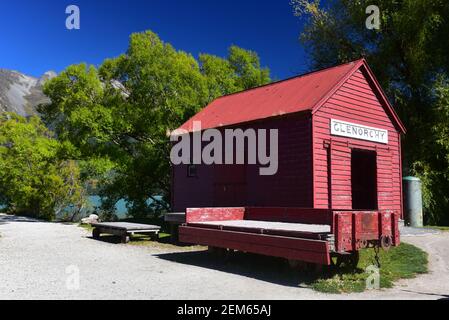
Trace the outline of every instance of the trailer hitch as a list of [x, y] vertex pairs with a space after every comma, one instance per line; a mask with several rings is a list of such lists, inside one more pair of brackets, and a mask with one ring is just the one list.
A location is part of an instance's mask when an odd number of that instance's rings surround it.
[[391, 236], [387, 236], [383, 235], [384, 236], [381, 236], [378, 242], [374, 244], [373, 245], [375, 256], [374, 258], [376, 262], [378, 268], [382, 267], [381, 266], [379, 253], [381, 248], [385, 251], [389, 251], [393, 244], [393, 240]]
[[379, 254], [380, 250], [380, 246], [376, 245], [373, 247], [375, 254], [374, 258], [376, 263], [376, 264], [379, 269], [381, 268], [380, 258]]

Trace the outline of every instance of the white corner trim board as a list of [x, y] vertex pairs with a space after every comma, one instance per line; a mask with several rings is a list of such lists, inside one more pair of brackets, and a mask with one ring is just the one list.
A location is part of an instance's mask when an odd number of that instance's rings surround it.
[[385, 144], [388, 144], [388, 130], [381, 129], [352, 123], [339, 120], [331, 119], [331, 134], [336, 136], [340, 136], [352, 138], [369, 141]]

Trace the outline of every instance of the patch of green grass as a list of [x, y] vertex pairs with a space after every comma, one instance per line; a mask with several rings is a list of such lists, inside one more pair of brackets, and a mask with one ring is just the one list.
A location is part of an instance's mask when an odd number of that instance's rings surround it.
[[190, 246], [178, 246], [178, 245], [167, 242], [162, 242], [146, 240], [145, 241], [141, 240], [133, 240], [133, 239], [127, 244], [129, 245], [139, 247], [143, 247], [153, 249], [165, 250], [171, 252], [175, 252], [196, 251], [200, 251], [205, 250], [208, 248], [206, 247], [198, 246], [194, 245]]
[[159, 239], [162, 239], [171, 237], [171, 234], [162, 232], [160, 233], [159, 234]]
[[[150, 239], [148, 235], [145, 235], [136, 234], [132, 235], [131, 239], [135, 241], [142, 241]], [[168, 241], [171, 236], [170, 234], [162, 232], [160, 232], [158, 236], [158, 240], [161, 241]]]
[[171, 236], [170, 234], [161, 232], [157, 241], [153, 241], [149, 239], [147, 235], [133, 235], [130, 240], [129, 245], [144, 247], [159, 249], [173, 251], [195, 251], [206, 250], [207, 248], [202, 246], [194, 245], [188, 245], [188, 246], [176, 244], [177, 243], [172, 243], [170, 238]]
[[[383, 251], [379, 252], [381, 266], [380, 271], [380, 288], [391, 288], [397, 279], [412, 278], [419, 274], [428, 273], [428, 258], [427, 253], [412, 245], [404, 243], [398, 247], [394, 247], [387, 252]], [[326, 276], [316, 279], [311, 280], [309, 284], [315, 290], [327, 293], [340, 293], [363, 292], [366, 288], [366, 279], [370, 274], [364, 270], [371, 265], [376, 265], [374, 257], [374, 249], [366, 249], [360, 251], [360, 261], [356, 270], [350, 270], [346, 269], [329, 271]]]
[[93, 228], [90, 224], [87, 224], [79, 223], [78, 226], [90, 232], [92, 232]]

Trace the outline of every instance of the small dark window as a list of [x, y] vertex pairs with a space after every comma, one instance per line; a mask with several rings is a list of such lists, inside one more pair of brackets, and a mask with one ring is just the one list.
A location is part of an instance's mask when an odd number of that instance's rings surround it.
[[195, 165], [189, 165], [188, 168], [187, 176], [190, 177], [197, 177], [197, 166]]

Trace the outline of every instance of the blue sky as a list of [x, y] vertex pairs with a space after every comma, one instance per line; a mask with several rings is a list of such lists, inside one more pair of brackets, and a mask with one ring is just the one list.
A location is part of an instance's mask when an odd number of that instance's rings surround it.
[[[208, 53], [224, 56], [229, 46], [235, 44], [258, 52], [263, 65], [271, 68], [273, 78], [281, 79], [308, 71], [308, 66], [304, 51], [298, 39], [302, 25], [300, 20], [293, 16], [289, 0], [168, 0], [70, 0], [14, 0], [12, 1], [0, 1], [0, 44], [0, 68], [13, 69], [34, 76], [39, 76], [49, 70], [61, 71], [70, 64], [82, 62], [98, 65], [106, 58], [117, 56], [127, 49], [128, 38], [131, 33], [150, 29], [156, 32], [165, 41], [197, 57], [199, 53]], [[65, 8], [71, 4], [79, 5], [81, 13], [81, 30], [68, 31], [65, 27]]]

